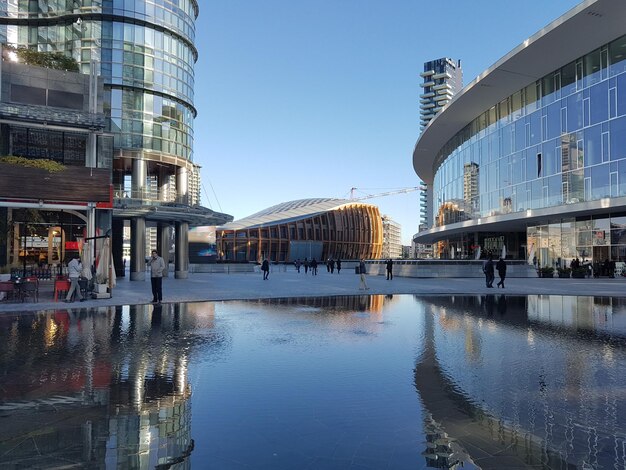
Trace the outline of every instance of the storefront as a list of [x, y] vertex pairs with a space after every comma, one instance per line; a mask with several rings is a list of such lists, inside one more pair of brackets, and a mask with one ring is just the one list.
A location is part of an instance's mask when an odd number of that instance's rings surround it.
[[538, 266], [564, 267], [569, 265], [573, 259], [578, 258], [581, 263], [588, 262], [594, 264], [604, 263], [606, 260], [615, 261], [618, 273], [626, 260], [626, 213], [615, 213], [617, 214], [590, 217], [566, 218], [546, 224], [527, 227], [527, 259]]

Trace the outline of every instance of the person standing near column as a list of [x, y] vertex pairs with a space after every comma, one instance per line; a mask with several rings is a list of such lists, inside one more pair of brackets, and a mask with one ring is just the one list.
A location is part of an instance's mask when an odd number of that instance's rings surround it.
[[81, 292], [80, 286], [78, 282], [82, 272], [82, 264], [79, 257], [76, 255], [68, 264], [68, 276], [71, 283], [70, 289], [67, 294], [65, 302], [73, 302], [72, 298], [75, 292], [81, 302], [85, 300]]
[[153, 296], [152, 303], [161, 303], [162, 299], [162, 282], [163, 274], [165, 267], [165, 263], [162, 257], [159, 256], [157, 250], [152, 250], [152, 255], [150, 261], [149, 261], [151, 273], [151, 280], [152, 292]]

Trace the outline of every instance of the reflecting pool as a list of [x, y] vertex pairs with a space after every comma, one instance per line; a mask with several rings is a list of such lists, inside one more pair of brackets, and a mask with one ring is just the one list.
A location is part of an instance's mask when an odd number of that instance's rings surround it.
[[433, 468], [626, 468], [626, 298], [539, 296], [370, 296], [358, 296], [131, 306], [0, 315], [0, 468], [256, 469]]

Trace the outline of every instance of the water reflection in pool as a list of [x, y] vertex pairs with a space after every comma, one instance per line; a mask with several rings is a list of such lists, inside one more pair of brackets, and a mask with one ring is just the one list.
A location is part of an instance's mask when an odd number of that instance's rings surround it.
[[624, 403], [623, 399], [626, 331], [626, 303], [624, 299], [550, 296], [511, 297], [495, 296], [415, 297], [394, 295], [288, 299], [75, 310], [0, 316], [0, 418], [0, 467], [14, 468], [79, 464], [91, 468], [448, 468], [465, 467], [502, 468], [533, 465], [547, 468], [588, 467], [626, 468]]

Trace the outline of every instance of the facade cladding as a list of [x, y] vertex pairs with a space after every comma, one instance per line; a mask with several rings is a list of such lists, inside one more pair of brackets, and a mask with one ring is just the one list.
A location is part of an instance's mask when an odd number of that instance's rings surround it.
[[319, 261], [329, 259], [373, 259], [380, 258], [382, 252], [383, 232], [381, 215], [377, 207], [373, 205], [338, 199], [305, 199], [280, 204], [240, 220], [217, 228], [216, 235], [218, 256], [223, 260], [252, 261], [259, 262], [266, 258], [273, 262], [292, 262], [298, 259], [302, 260], [315, 258]]
[[[464, 90], [430, 125], [417, 143], [414, 158], [415, 171], [427, 181], [432, 181], [433, 225], [427, 232], [414, 235], [417, 241], [438, 241], [438, 257], [448, 257], [454, 251], [463, 257], [474, 258], [478, 249], [500, 253], [503, 244], [509, 257], [533, 261], [541, 266], [556, 266], [577, 257], [596, 262], [608, 260], [626, 262], [626, 88], [626, 37], [613, 18], [624, 14], [624, 7], [615, 2], [599, 0], [584, 2], [548, 27], [533, 37], [500, 61]], [[498, 84], [499, 67], [506, 68], [508, 64], [522, 69], [526, 63], [528, 75], [533, 75], [532, 62], [546, 62], [546, 56], [552, 62], [538, 78], [514, 89], [507, 85], [512, 93], [496, 102], [487, 103], [479, 96], [482, 87], [489, 88]], [[447, 136], [440, 126], [453, 114], [470, 116], [473, 109], [477, 111], [456, 134]], [[570, 41], [582, 22], [589, 22], [602, 33]], [[434, 135], [440, 144], [438, 149], [431, 147]], [[561, 55], [547, 54], [550, 48], [561, 51]], [[573, 59], [559, 63], [561, 56]], [[484, 84], [485, 76], [492, 81]], [[576, 50], [567, 49], [575, 44]]]

